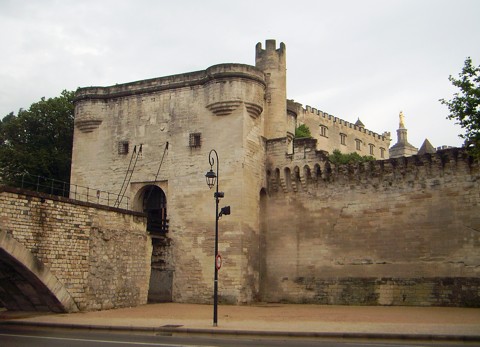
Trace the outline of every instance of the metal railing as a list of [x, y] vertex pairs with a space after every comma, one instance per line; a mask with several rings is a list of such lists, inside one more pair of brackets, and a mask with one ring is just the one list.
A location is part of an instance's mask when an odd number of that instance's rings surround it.
[[[15, 187], [58, 196], [66, 197], [75, 200], [86, 202], [95, 203], [108, 206], [126, 209], [130, 209], [130, 202], [128, 197], [124, 197], [121, 199], [120, 195], [103, 190], [84, 186], [70, 183], [45, 177], [27, 174], [22, 174], [1, 183]], [[118, 201], [122, 202], [118, 205]]]

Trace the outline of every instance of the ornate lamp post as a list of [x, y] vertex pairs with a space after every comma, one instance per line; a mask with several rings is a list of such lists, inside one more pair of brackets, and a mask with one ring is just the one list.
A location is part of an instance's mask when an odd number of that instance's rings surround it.
[[[214, 186], [216, 186], [216, 190], [214, 194], [216, 208], [215, 213], [215, 250], [214, 273], [214, 303], [213, 322], [213, 326], [217, 326], [218, 310], [218, 271], [221, 265], [221, 258], [218, 252], [218, 221], [221, 216], [230, 214], [230, 206], [223, 207], [219, 213], [219, 199], [224, 197], [224, 193], [219, 191], [218, 182], [219, 184], [219, 165], [218, 154], [213, 148], [209, 153], [209, 163], [211, 167], [209, 171], [205, 174], [207, 184], [210, 189]], [[216, 174], [213, 170], [213, 167], [216, 161]]]

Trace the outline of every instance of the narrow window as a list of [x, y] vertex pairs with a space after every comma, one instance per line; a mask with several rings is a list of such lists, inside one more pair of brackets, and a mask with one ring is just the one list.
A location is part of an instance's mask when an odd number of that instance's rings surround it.
[[369, 144], [370, 151], [370, 155], [374, 155], [374, 146], [375, 148], [374, 144]]
[[381, 146], [380, 150], [380, 154], [381, 158], [384, 158], [385, 156], [385, 148], [382, 148]]
[[189, 146], [192, 148], [196, 148], [201, 147], [201, 133], [190, 133], [189, 140]]
[[356, 144], [356, 150], [360, 151], [361, 149], [361, 145], [362, 141], [358, 139], [355, 140]]
[[127, 141], [120, 141], [118, 144], [118, 154], [128, 154], [129, 150], [129, 142]]
[[326, 126], [320, 125], [320, 136], [324, 137], [328, 137], [327, 134], [327, 132], [328, 128]]
[[340, 141], [342, 145], [346, 145], [346, 134], [340, 133]]

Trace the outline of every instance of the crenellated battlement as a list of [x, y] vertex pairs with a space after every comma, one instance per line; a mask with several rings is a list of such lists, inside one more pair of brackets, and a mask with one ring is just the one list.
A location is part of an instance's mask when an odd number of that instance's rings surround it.
[[277, 49], [275, 40], [266, 40], [266, 49], [262, 49], [262, 44], [258, 42], [256, 46], [255, 67], [265, 74], [266, 88], [264, 98], [265, 102], [264, 125], [264, 134], [266, 138], [271, 139], [282, 137], [290, 131], [285, 115], [287, 114], [286, 105], [286, 47], [284, 43], [280, 43], [280, 47]]
[[278, 49], [276, 47], [276, 40], [270, 39], [266, 41], [266, 48], [262, 50], [262, 43], [258, 42], [256, 46], [256, 53], [257, 59], [262, 57], [261, 56], [265, 54], [270, 54], [273, 52], [277, 53], [280, 56], [285, 54], [286, 48], [285, 44], [282, 41]]
[[384, 132], [383, 134], [379, 134], [370, 130], [369, 130], [364, 127], [355, 125], [354, 123], [349, 122], [317, 109], [308, 105], [303, 109], [305, 113], [309, 113], [323, 118], [323, 122], [334, 124], [335, 123], [343, 127], [366, 134], [383, 141], [390, 140], [390, 136], [391, 136], [390, 132]]
[[[468, 176], [480, 178], [479, 163], [470, 157], [464, 148], [452, 148], [434, 153], [414, 156], [344, 165], [335, 165], [330, 162], [327, 155], [318, 151], [308, 157], [294, 158], [294, 155], [282, 165], [271, 164], [267, 169], [268, 189], [271, 195], [280, 192], [287, 193], [310, 190], [329, 185], [343, 186], [348, 189], [365, 188], [372, 188], [376, 190], [385, 190], [403, 188], [413, 188], [417, 189], [434, 188], [438, 185], [450, 182], [452, 176]], [[316, 157], [316, 161], [308, 160]], [[307, 149], [307, 153], [313, 153]]]
[[[400, 305], [427, 306], [480, 306], [478, 293], [480, 269], [479, 236], [480, 177], [479, 162], [472, 159], [464, 149], [455, 148], [428, 154], [347, 165], [334, 165], [320, 155], [315, 159], [307, 150], [305, 158], [299, 153], [283, 156], [268, 154], [267, 158], [271, 160], [266, 170], [267, 190], [264, 196], [266, 219], [266, 247], [268, 276], [265, 301], [277, 302], [286, 301], [321, 304]], [[301, 145], [297, 144], [294, 150], [301, 150]], [[309, 149], [304, 141], [305, 150]]]

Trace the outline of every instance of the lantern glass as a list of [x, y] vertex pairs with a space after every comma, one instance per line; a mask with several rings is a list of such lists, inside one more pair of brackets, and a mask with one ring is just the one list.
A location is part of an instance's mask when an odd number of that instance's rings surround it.
[[208, 186], [210, 189], [215, 185], [216, 179], [216, 175], [213, 171], [212, 168], [210, 171], [206, 173], [205, 178], [206, 176], [206, 182]]

